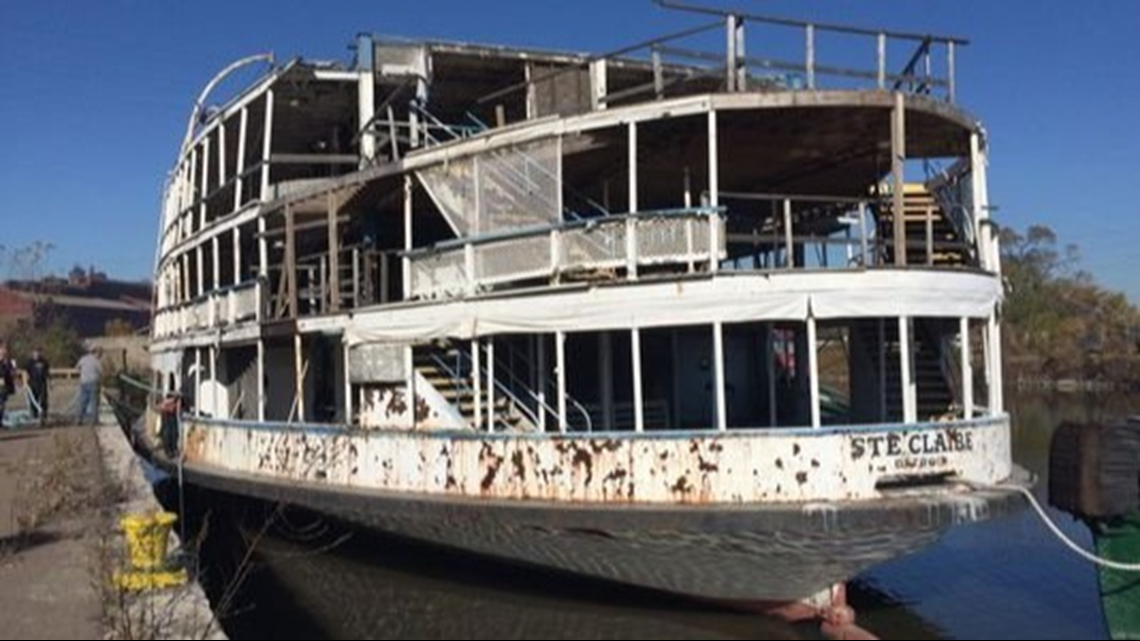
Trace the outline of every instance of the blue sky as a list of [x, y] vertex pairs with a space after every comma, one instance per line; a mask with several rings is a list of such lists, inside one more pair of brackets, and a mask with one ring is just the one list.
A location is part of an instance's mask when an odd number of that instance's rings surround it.
[[[646, 0], [480, 0], [421, 0], [398, 2], [350, 0], [217, 2], [0, 0], [0, 245], [17, 248], [38, 239], [55, 243], [49, 267], [60, 272], [75, 264], [92, 265], [129, 279], [148, 277], [153, 258], [160, 184], [173, 160], [192, 101], [209, 77], [232, 60], [269, 49], [282, 60], [299, 55], [318, 59], [349, 58], [348, 45], [358, 31], [602, 52], [696, 23], [696, 17], [660, 10]], [[1140, 31], [1140, 2], [1099, 0], [962, 0], [957, 2], [736, 0], [731, 6], [762, 13], [966, 36], [973, 42], [959, 54], [959, 102], [985, 122], [992, 140], [991, 195], [1000, 222], [1023, 228], [1036, 222], [1053, 226], [1063, 242], [1081, 246], [1085, 265], [1103, 285], [1125, 291], [1140, 303]], [[759, 43], [749, 40], [750, 53], [763, 53]]]

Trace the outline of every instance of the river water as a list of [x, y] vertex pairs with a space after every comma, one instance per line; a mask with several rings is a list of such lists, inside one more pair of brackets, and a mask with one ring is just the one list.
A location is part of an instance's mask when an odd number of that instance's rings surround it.
[[[227, 631], [233, 639], [350, 638], [473, 638], [691, 639], [820, 638], [814, 624], [789, 625], [750, 615], [720, 611], [678, 599], [511, 567], [389, 538], [344, 530], [311, 515], [285, 513], [271, 531], [236, 530], [234, 523], [258, 521], [260, 507], [241, 506], [246, 515], [215, 520], [204, 553], [208, 587], [216, 604], [221, 602]], [[1094, 568], [1065, 550], [1028, 509], [1018, 514], [954, 530], [928, 549], [873, 569], [853, 583], [850, 596], [863, 626], [885, 639], [1000, 638], [1106, 638]], [[1035, 494], [1046, 500], [1049, 444], [1053, 429], [1063, 420], [1111, 419], [1140, 411], [1140, 401], [1126, 398], [1057, 396], [1016, 396], [1010, 399], [1015, 460], [1038, 477]], [[1053, 509], [1050, 514], [1069, 535], [1088, 549], [1092, 540], [1084, 525]], [[251, 569], [235, 595], [224, 594], [238, 567]], [[253, 537], [258, 555], [248, 563], [242, 550]]]

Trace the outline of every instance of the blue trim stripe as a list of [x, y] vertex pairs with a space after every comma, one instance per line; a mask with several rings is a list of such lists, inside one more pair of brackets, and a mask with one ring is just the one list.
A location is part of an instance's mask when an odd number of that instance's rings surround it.
[[367, 438], [400, 435], [412, 435], [427, 439], [450, 440], [575, 440], [585, 441], [603, 439], [608, 440], [664, 441], [700, 438], [714, 439], [796, 437], [814, 438], [839, 435], [916, 432], [969, 428], [981, 429], [1001, 427], [1008, 422], [1008, 413], [998, 416], [951, 422], [932, 422], [909, 424], [880, 424], [843, 426], [776, 428], [755, 428], [721, 431], [712, 429], [700, 430], [667, 430], [637, 433], [628, 431], [616, 432], [533, 433], [479, 432], [453, 430], [445, 431], [418, 431], [381, 429], [367, 430], [336, 424], [265, 422], [242, 420], [226, 420], [185, 416], [183, 420], [186, 424], [220, 428], [232, 428], [263, 432], [302, 433], [323, 436], [346, 435]]

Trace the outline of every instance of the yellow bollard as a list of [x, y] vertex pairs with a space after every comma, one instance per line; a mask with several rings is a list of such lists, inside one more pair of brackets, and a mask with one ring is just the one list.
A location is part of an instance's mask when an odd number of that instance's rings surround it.
[[126, 537], [129, 559], [130, 571], [115, 574], [115, 582], [121, 589], [133, 591], [183, 585], [188, 579], [186, 569], [168, 569], [167, 556], [169, 538], [172, 527], [177, 518], [174, 514], [167, 512], [129, 515], [121, 519], [120, 523]]

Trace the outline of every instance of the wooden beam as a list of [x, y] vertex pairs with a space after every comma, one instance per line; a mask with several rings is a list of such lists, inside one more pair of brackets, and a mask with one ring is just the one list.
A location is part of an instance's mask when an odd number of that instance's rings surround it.
[[296, 264], [296, 235], [294, 213], [290, 205], [286, 205], [284, 212], [286, 233], [282, 279], [286, 284], [285, 292], [286, 302], [282, 309], [288, 309], [287, 316], [293, 318], [297, 317], [297, 298], [298, 294]]

